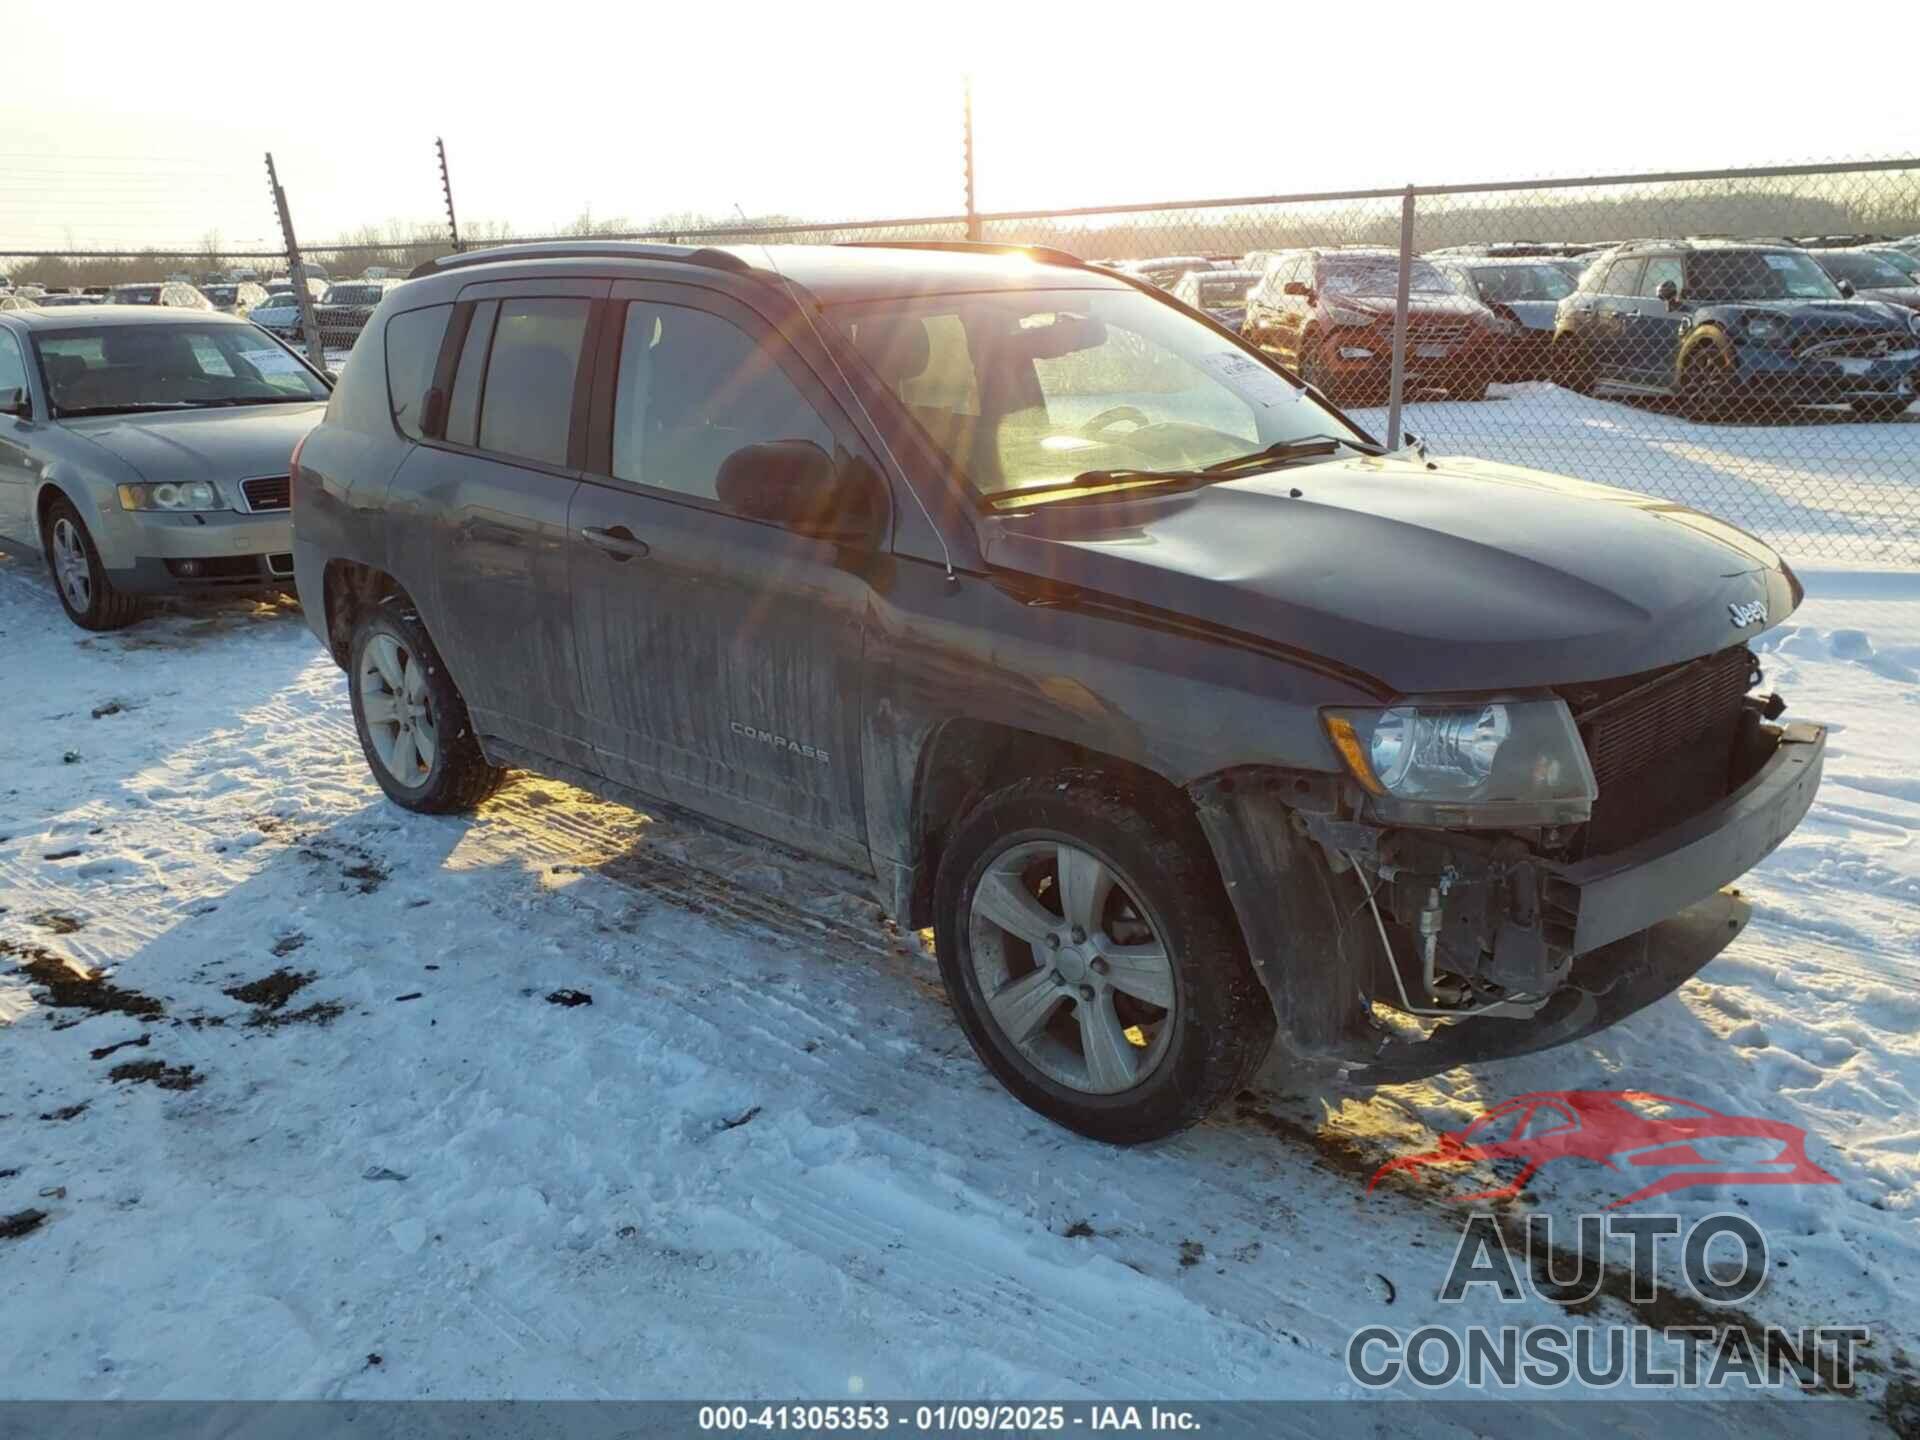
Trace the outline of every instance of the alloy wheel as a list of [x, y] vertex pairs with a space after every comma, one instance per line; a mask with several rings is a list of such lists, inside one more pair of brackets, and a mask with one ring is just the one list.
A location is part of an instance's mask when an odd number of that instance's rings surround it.
[[76, 613], [85, 614], [91, 605], [93, 593], [92, 569], [84, 538], [73, 521], [63, 516], [56, 521], [52, 533], [52, 558], [56, 580], [70, 608]]
[[1030, 1064], [1056, 1083], [1086, 1094], [1116, 1094], [1145, 1081], [1165, 1056], [1174, 1031], [1179, 1001], [1172, 959], [1162, 934], [1113, 869], [1090, 851], [1063, 839], [1014, 843], [989, 861], [974, 890], [970, 907], [969, 950], [989, 1021]]
[[356, 681], [367, 732], [380, 763], [397, 783], [410, 788], [424, 785], [431, 773], [439, 747], [437, 724], [427, 687], [427, 667], [394, 636], [376, 632], [366, 643]]

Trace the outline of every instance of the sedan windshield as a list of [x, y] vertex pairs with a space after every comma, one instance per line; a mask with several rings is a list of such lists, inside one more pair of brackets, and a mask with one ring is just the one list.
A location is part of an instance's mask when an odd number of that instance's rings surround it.
[[1572, 293], [1575, 284], [1560, 267], [1546, 263], [1535, 265], [1488, 266], [1474, 269], [1472, 273], [1480, 298], [1491, 301], [1557, 301]]
[[105, 326], [35, 333], [33, 341], [55, 414], [65, 416], [158, 409], [180, 409], [325, 400], [330, 392], [299, 360], [257, 328], [246, 324], [201, 325], [184, 323]]
[[1836, 285], [1806, 252], [1772, 251], [1703, 251], [1688, 258], [1685, 294], [1693, 302], [1796, 299], [1827, 300], [1840, 298]]
[[1920, 258], [1896, 249], [1889, 248], [1872, 251], [1876, 257], [1894, 268], [1907, 278], [1904, 283], [1911, 284], [1920, 283]]
[[[1376, 297], [1394, 296], [1398, 291], [1398, 259], [1392, 255], [1370, 256], [1362, 258], [1325, 258], [1320, 262], [1319, 275], [1322, 288], [1328, 293]], [[1410, 266], [1410, 289], [1415, 292], [1452, 293], [1453, 289], [1439, 269], [1429, 262], [1417, 259]]]
[[1091, 472], [1198, 469], [1293, 440], [1323, 435], [1365, 437], [1268, 364], [1194, 319], [1137, 291], [1037, 290], [962, 294], [840, 304], [830, 310], [855, 349], [952, 465], [983, 496], [1059, 486]]

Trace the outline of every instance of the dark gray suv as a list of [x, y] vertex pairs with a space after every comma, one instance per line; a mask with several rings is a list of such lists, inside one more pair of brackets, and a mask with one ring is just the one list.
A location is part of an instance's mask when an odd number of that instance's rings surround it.
[[312, 627], [348, 675], [354, 718], [373, 774], [397, 804], [428, 813], [471, 808], [518, 766], [684, 809], [868, 874], [897, 924], [933, 928], [945, 986], [975, 1050], [1017, 1097], [1059, 1122], [1108, 1141], [1150, 1140], [1193, 1122], [1245, 1081], [1277, 1038], [1291, 1062], [1336, 1064], [1364, 1082], [1394, 1082], [1583, 1037], [1668, 993], [1727, 945], [1748, 915], [1729, 883], [1779, 843], [1812, 803], [1826, 733], [1778, 724], [1746, 641], [1794, 610], [1802, 591], [1778, 556], [1734, 527], [1662, 501], [1512, 467], [1384, 449], [1256, 349], [1151, 285], [1050, 252], [955, 246], [694, 249], [605, 242], [467, 253], [428, 265], [382, 302], [292, 475], [297, 579]]

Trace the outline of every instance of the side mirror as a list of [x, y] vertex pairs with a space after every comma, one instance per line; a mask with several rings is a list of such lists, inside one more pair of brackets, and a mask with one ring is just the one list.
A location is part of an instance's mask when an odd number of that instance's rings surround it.
[[715, 482], [716, 499], [744, 517], [775, 524], [799, 534], [847, 545], [870, 540], [882, 511], [879, 477], [864, 462], [854, 461], [842, 468], [818, 445], [804, 440], [785, 440], [745, 446], [731, 454], [721, 464]]
[[1283, 294], [1305, 297], [1311, 297], [1311, 287], [1305, 282], [1297, 280], [1285, 282], [1283, 289]]
[[15, 416], [21, 418], [30, 418], [30, 403], [27, 392], [24, 387], [14, 387], [0, 392], [0, 414]]
[[1856, 290], [1852, 282], [1846, 279], [1839, 279], [1836, 286], [1843, 298], [1850, 299], [1855, 296]]
[[1656, 297], [1669, 308], [1673, 308], [1678, 304], [1679, 289], [1676, 283], [1671, 280], [1663, 280], [1656, 287]]

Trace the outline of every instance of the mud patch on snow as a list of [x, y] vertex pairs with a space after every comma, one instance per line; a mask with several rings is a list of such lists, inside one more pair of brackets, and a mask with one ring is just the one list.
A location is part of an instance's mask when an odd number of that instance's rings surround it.
[[379, 890], [389, 878], [389, 868], [359, 846], [320, 838], [302, 846], [300, 853], [311, 861], [336, 868], [342, 880], [342, 888], [366, 895]]
[[159, 1060], [122, 1063], [109, 1072], [109, 1080], [115, 1084], [136, 1083], [151, 1084], [162, 1089], [183, 1091], [198, 1087], [206, 1079], [192, 1064], [171, 1066]]
[[91, 1015], [118, 1013], [146, 1020], [162, 1018], [166, 1012], [159, 1000], [107, 983], [100, 972], [78, 970], [63, 958], [39, 947], [0, 940], [0, 957], [11, 958], [32, 982], [46, 991], [42, 1002], [52, 1007], [79, 1010]]
[[268, 975], [252, 982], [225, 989], [223, 993], [232, 999], [270, 1011], [280, 1010], [292, 996], [312, 982], [315, 977], [312, 973], [299, 973], [283, 967]]
[[20, 1238], [32, 1233], [43, 1225], [48, 1213], [35, 1208], [0, 1217], [0, 1240]]
[[49, 910], [39, 912], [28, 917], [28, 922], [42, 929], [58, 935], [74, 934], [84, 928], [85, 921], [67, 913]]
[[251, 1029], [277, 1029], [299, 1025], [326, 1026], [345, 1012], [345, 1007], [336, 1002], [323, 1000], [294, 1011], [259, 1010], [246, 1023]]

